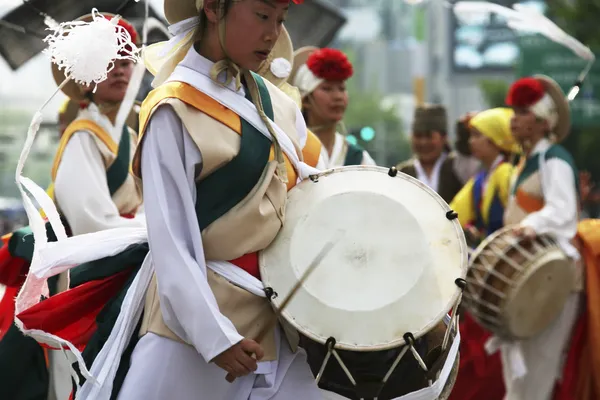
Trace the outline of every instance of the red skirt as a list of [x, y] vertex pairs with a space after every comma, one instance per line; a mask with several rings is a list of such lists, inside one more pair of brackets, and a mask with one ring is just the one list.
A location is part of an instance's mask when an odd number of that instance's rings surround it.
[[489, 356], [484, 349], [484, 345], [491, 335], [481, 327], [477, 323], [468, 313], [464, 312], [461, 317], [460, 328], [461, 339], [460, 348], [460, 363], [457, 379], [449, 399], [454, 400], [503, 400], [505, 393], [505, 389], [502, 372], [502, 366], [499, 352]]

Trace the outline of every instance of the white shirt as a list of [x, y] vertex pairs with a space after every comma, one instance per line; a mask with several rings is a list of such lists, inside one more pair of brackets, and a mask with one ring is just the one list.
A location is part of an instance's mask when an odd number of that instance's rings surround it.
[[442, 165], [447, 158], [449, 153], [443, 152], [440, 156], [435, 163], [430, 175], [428, 175], [422, 166], [418, 158], [415, 158], [414, 163], [416, 174], [416, 178], [428, 186], [437, 193], [439, 189], [439, 185], [440, 173]]
[[[112, 228], [142, 226], [146, 224], [143, 215], [140, 211], [133, 220], [121, 217], [119, 211], [111, 198], [106, 175], [106, 170], [103, 158], [95, 140], [90, 132], [84, 131], [77, 131], [71, 138], [65, 147], [57, 173], [54, 185], [56, 203], [68, 222], [73, 235], [95, 232]], [[100, 113], [99, 109], [92, 102], [87, 109], [80, 111], [77, 119], [87, 119], [96, 123], [112, 136], [116, 143], [119, 143], [121, 130], [115, 130], [108, 117]]]
[[[321, 151], [320, 162], [317, 168], [322, 167], [321, 169], [328, 169], [336, 167], [344, 166], [344, 164], [348, 148], [348, 144], [346, 139], [341, 133], [335, 132], [334, 146], [330, 155], [325, 147], [323, 145]], [[361, 165], [376, 165], [375, 161], [371, 157], [366, 150], [363, 150], [363, 155]]]

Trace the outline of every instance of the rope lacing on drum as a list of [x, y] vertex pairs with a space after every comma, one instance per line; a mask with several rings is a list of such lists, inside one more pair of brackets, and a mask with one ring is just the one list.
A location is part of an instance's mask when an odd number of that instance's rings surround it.
[[[402, 348], [380, 383], [369, 382], [369, 387], [376, 396], [380, 394], [385, 385], [400, 362], [409, 350], [423, 371], [427, 380], [428, 385], [432, 386], [434, 381], [438, 379], [441, 369], [433, 374], [435, 370], [430, 370], [425, 362], [415, 347], [416, 339], [412, 333], [406, 332], [403, 336], [406, 345]], [[447, 325], [439, 357], [432, 363], [444, 365], [449, 354], [449, 344], [451, 333], [457, 334], [458, 330], [459, 316], [457, 312], [462, 296], [462, 291], [466, 288], [467, 282], [461, 278], [457, 278], [454, 283], [461, 289], [461, 294], [457, 297], [450, 320]], [[334, 337], [329, 337], [326, 342], [327, 352], [325, 356], [316, 378], [317, 384], [319, 383], [332, 354], [348, 378], [355, 388], [359, 389], [356, 381], [335, 348], [337, 342]], [[375, 396], [373, 400], [378, 400]]]

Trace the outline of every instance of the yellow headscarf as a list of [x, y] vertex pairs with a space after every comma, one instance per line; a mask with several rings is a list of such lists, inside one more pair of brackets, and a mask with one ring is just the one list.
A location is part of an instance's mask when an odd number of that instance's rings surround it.
[[476, 129], [493, 142], [498, 147], [505, 152], [515, 153], [519, 151], [518, 146], [511, 133], [510, 124], [511, 119], [514, 113], [512, 109], [508, 108], [495, 108], [483, 111], [475, 115], [471, 120], [469, 125]]

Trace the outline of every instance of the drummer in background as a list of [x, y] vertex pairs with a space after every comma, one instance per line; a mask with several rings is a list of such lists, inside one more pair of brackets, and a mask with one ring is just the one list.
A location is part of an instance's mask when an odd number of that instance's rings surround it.
[[[570, 116], [569, 105], [557, 83], [546, 75], [518, 79], [510, 88], [505, 102], [515, 110], [511, 123], [512, 134], [523, 150], [524, 154], [513, 177], [508, 204], [505, 211], [504, 220], [506, 225], [516, 224], [515, 233], [524, 237], [532, 238], [539, 234], [550, 234], [556, 237], [566, 254], [574, 260], [579, 260], [579, 253], [571, 243], [577, 232], [578, 214], [578, 173], [572, 157], [565, 148], [558, 144], [569, 134]], [[548, 400], [552, 398], [555, 385], [562, 377], [561, 365], [569, 342], [581, 297], [578, 286], [574, 288], [559, 317], [539, 335], [533, 338], [521, 341], [512, 348], [511, 343], [501, 347], [501, 352], [506, 390], [506, 400]], [[510, 361], [520, 347], [527, 371], [524, 377], [513, 379], [515, 363]]]
[[469, 144], [473, 155], [481, 162], [483, 170], [474, 177], [470, 179], [450, 203], [451, 208], [458, 213], [460, 221], [474, 247], [487, 236], [503, 226], [504, 209], [507, 203], [510, 180], [514, 169], [511, 163], [512, 156], [519, 150], [510, 130], [510, 121], [514, 112], [508, 108], [494, 108], [475, 115], [469, 122], [470, 135]]
[[345, 82], [353, 75], [353, 67], [345, 54], [337, 49], [327, 48], [304, 47], [296, 51], [294, 55], [294, 68], [289, 80], [291, 84], [299, 89], [302, 97], [302, 111], [309, 129], [317, 135], [323, 145], [322, 150], [322, 157], [325, 164], [323, 169], [351, 165], [377, 165], [367, 151], [356, 145], [348, 142], [344, 136], [338, 131], [338, 127], [342, 122], [348, 103], [348, 94]]
[[438, 105], [427, 104], [416, 108], [413, 121], [411, 142], [414, 155], [412, 159], [398, 164], [397, 169], [421, 181], [437, 192], [446, 202], [450, 202], [460, 190], [464, 184], [472, 175], [474, 171], [465, 173], [455, 153], [451, 151], [447, 138], [447, 116], [445, 107]]
[[[450, 203], [450, 207], [457, 213], [461, 225], [466, 232], [472, 247], [476, 247], [481, 240], [503, 226], [504, 211], [509, 195], [509, 185], [514, 168], [510, 161], [513, 155], [518, 149], [510, 129], [510, 122], [514, 112], [508, 108], [495, 108], [478, 113], [467, 122], [471, 133], [469, 142], [472, 154], [483, 164], [483, 170], [470, 180], [466, 184]], [[502, 365], [498, 354], [487, 356], [484, 346], [490, 335], [478, 325], [470, 315], [464, 312], [460, 321], [461, 343], [461, 355], [459, 373], [450, 400], [502, 400], [505, 392], [502, 376]]]

